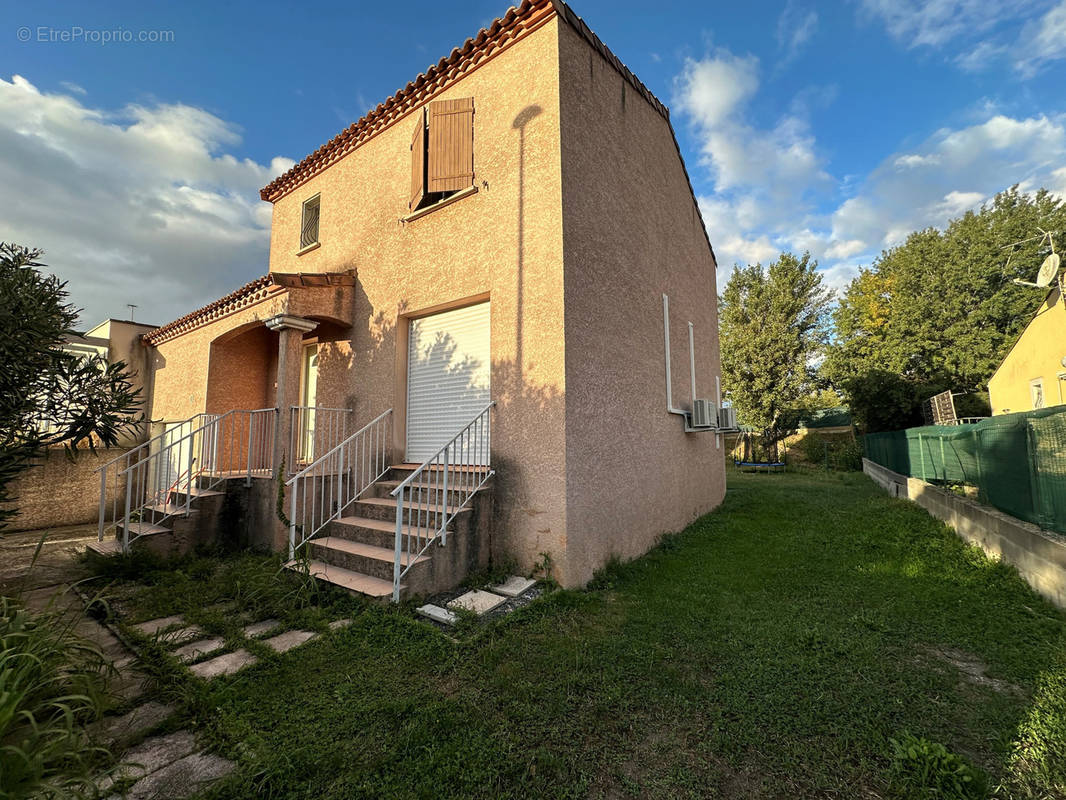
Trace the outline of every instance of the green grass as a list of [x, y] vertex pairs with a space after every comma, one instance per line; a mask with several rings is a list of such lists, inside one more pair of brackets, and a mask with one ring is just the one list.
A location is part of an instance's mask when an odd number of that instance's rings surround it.
[[[559, 591], [456, 644], [403, 609], [358, 605], [354, 625], [226, 679], [188, 689], [187, 713], [221, 753], [237, 759], [241, 770], [213, 791], [218, 798], [497, 797], [1066, 797], [1066, 617], [1038, 598], [1010, 568], [988, 560], [915, 505], [889, 498], [859, 474], [733, 475], [725, 504], [635, 563], [611, 566], [587, 592]], [[984, 663], [991, 686], [968, 680], [952, 660]], [[187, 596], [199, 581], [206, 596], [221, 597], [210, 575], [179, 580]]]

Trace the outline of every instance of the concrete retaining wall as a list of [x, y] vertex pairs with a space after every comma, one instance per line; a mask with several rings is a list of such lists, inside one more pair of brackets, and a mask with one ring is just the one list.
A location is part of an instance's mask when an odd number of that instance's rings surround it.
[[990, 557], [1002, 559], [1016, 567], [1023, 578], [1040, 594], [1060, 607], [1066, 608], [1066, 537], [1042, 530], [1038, 527], [916, 478], [901, 475], [863, 458], [864, 472], [877, 484], [894, 496], [913, 500], [934, 516], [952, 526], [962, 538], [981, 547]]

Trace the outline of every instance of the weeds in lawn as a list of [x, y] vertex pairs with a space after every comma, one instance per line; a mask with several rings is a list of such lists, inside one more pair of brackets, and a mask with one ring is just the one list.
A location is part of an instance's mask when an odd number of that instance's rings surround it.
[[64, 615], [53, 608], [32, 615], [14, 598], [0, 597], [0, 776], [0, 796], [11, 799], [33, 796], [82, 797], [94, 794], [89, 779], [93, 767], [107, 751], [94, 745], [85, 733], [85, 725], [100, 718], [107, 702], [106, 685], [109, 663], [99, 649], [76, 634], [73, 615]]
[[905, 798], [916, 800], [980, 800], [986, 796], [986, 784], [984, 775], [959, 756], [947, 750], [943, 745], [905, 732], [899, 739], [890, 739], [893, 787]]

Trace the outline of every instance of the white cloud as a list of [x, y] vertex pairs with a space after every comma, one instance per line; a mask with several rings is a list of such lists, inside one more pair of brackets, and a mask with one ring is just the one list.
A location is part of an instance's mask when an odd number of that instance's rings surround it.
[[126, 302], [138, 304], [137, 319], [162, 324], [266, 272], [271, 207], [258, 199], [258, 189], [294, 163], [277, 157], [268, 166], [224, 152], [241, 141], [235, 126], [201, 109], [180, 104], [130, 105], [116, 113], [84, 105], [71, 94], [41, 92], [25, 78], [15, 75], [9, 83], [0, 78], [0, 228], [11, 241], [45, 249], [48, 267], [69, 283], [72, 302], [85, 309], [81, 322], [88, 326], [107, 316], [124, 316]]
[[777, 39], [779, 47], [784, 53], [784, 62], [788, 63], [795, 59], [801, 50], [814, 35], [817, 29], [818, 21], [818, 14], [812, 9], [802, 10], [794, 0], [789, 0], [784, 10], [778, 20], [777, 31]]
[[831, 243], [825, 250], [825, 255], [832, 259], [847, 259], [862, 252], [866, 247], [865, 241], [856, 239], [838, 240]]
[[911, 231], [934, 225], [940, 226], [1016, 183], [1028, 192], [1043, 186], [1062, 194], [1066, 186], [1066, 121], [1066, 115], [1017, 119], [998, 114], [963, 129], [941, 129], [911, 153], [889, 156], [855, 188], [856, 195], [842, 203], [831, 216], [834, 239], [863, 244], [873, 251], [900, 243]]
[[[714, 196], [701, 198], [701, 206], [721, 266], [769, 261], [784, 249], [802, 249], [792, 242], [803, 238], [802, 218], [813, 206], [812, 197], [833, 185], [805, 118], [803, 103], [792, 107], [767, 128], [750, 122], [747, 105], [759, 88], [759, 61], [751, 56], [739, 57], [722, 48], [702, 60], [688, 60], [675, 83], [675, 106], [691, 120], [700, 146], [700, 162], [713, 178]], [[827, 103], [827, 93], [807, 90], [800, 94]], [[816, 233], [807, 238], [821, 246]]]
[[1043, 65], [1050, 61], [1066, 58], [1066, 0], [1062, 0], [1057, 6], [1051, 9], [1040, 19], [1027, 22], [1020, 35], [1017, 45], [1010, 50], [1015, 54], [1014, 65], [1023, 76], [1031, 77], [1037, 73]]
[[909, 47], [942, 45], [956, 38], [970, 38], [984, 34], [1006, 21], [1030, 14], [1042, 3], [1038, 0], [919, 0], [860, 0], [860, 9], [863, 16], [881, 21], [891, 36]]

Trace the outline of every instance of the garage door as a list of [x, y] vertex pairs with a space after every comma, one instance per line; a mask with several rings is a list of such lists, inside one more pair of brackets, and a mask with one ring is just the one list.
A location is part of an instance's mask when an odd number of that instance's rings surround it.
[[487, 302], [412, 320], [409, 335], [406, 461], [420, 463], [432, 456], [490, 402], [490, 325], [489, 306]]

